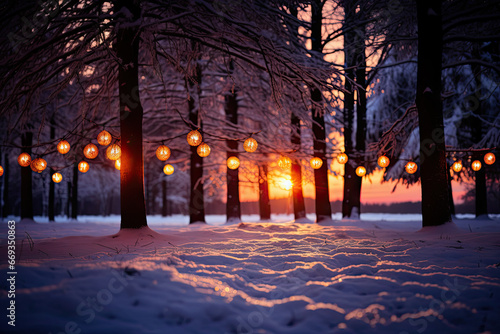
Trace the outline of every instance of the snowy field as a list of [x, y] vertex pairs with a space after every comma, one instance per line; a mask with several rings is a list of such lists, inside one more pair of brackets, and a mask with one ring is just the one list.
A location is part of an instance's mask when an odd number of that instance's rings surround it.
[[333, 221], [322, 225], [292, 221], [290, 216], [274, 216], [272, 222], [258, 222], [256, 216], [243, 217], [244, 224], [222, 225], [225, 217], [209, 216], [210, 225], [187, 226], [187, 217], [150, 217], [150, 229], [118, 234], [119, 217], [83, 217], [77, 222], [39, 223], [17, 223], [16, 306], [16, 327], [9, 326], [7, 316], [7, 223], [0, 224], [1, 314], [0, 333], [240, 333], [500, 333], [500, 217], [487, 220], [455, 219], [455, 225], [420, 230], [419, 215], [371, 215], [362, 215], [360, 220]]

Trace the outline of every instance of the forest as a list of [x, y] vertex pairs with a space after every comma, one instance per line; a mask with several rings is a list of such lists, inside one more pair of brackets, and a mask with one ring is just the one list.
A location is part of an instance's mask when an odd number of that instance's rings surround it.
[[[313, 186], [317, 221], [331, 217], [329, 177], [343, 178], [342, 217], [357, 217], [361, 211], [361, 186], [363, 178], [382, 169], [383, 181], [396, 181], [403, 186], [421, 183], [423, 223], [433, 225], [448, 221], [454, 212], [451, 180], [473, 183], [468, 195], [475, 199], [475, 215], [483, 215], [498, 202], [498, 169], [482, 158], [495, 152], [498, 141], [498, 28], [495, 2], [455, 1], [427, 5], [420, 10], [436, 12], [437, 22], [423, 21], [412, 1], [343, 1], [257, 1], [247, 8], [236, 1], [168, 2], [41, 2], [35, 6], [5, 3], [1, 80], [2, 148], [2, 216], [13, 214], [33, 220], [33, 197], [38, 212], [53, 221], [56, 213], [77, 219], [79, 208], [89, 202], [104, 213], [120, 209], [124, 228], [146, 226], [146, 212], [169, 214], [168, 204], [190, 215], [190, 222], [204, 222], [205, 206], [214, 200], [226, 202], [227, 220], [241, 219], [240, 193], [257, 192], [261, 218], [269, 219], [269, 187], [290, 191], [295, 219], [305, 217], [303, 186]], [[32, 173], [29, 167], [19, 168], [16, 159], [22, 151], [30, 155], [31, 170], [36, 159], [43, 159], [45, 172]], [[109, 144], [121, 147], [121, 172], [104, 152]], [[195, 129], [202, 140], [186, 146], [186, 135]], [[242, 164], [235, 170], [226, 165], [226, 159], [234, 156]], [[161, 173], [166, 163], [176, 170], [172, 176]], [[57, 144], [68, 143], [69, 152], [62, 154]], [[89, 146], [103, 153], [93, 156], [85, 153]], [[483, 162], [479, 171], [472, 170], [473, 161]], [[450, 168], [456, 161], [464, 167], [457, 172]], [[90, 170], [82, 174], [81, 162], [88, 164]], [[426, 90], [438, 93], [427, 101]], [[53, 174], [65, 181], [54, 185]], [[97, 134], [109, 137], [102, 143]], [[167, 151], [163, 157], [158, 156], [162, 148]], [[479, 36], [473, 31], [489, 33]]]
[[500, 2], [496, 0], [141, 0], [5, 0], [0, 3], [0, 245], [2, 333], [458, 333], [498, 333], [500, 305], [499, 245], [500, 181], [499, 153], [500, 131]]

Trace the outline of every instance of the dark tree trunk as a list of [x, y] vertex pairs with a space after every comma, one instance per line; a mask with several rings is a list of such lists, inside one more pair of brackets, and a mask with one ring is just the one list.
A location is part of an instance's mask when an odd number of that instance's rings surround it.
[[[189, 206], [190, 224], [199, 222], [206, 223], [205, 218], [204, 198], [203, 175], [203, 158], [197, 154], [197, 147], [191, 146], [190, 174], [191, 188]], [[202, 126], [202, 122], [199, 122], [199, 112], [201, 104], [201, 85], [202, 75], [200, 66], [197, 63], [195, 70], [196, 72], [195, 77], [187, 78], [189, 94], [188, 104], [189, 112], [189, 119], [192, 124], [199, 124], [199, 130], [203, 138]]]
[[[358, 165], [364, 165], [366, 144], [366, 133], [367, 129], [366, 118], [367, 109], [366, 86], [366, 69], [365, 46], [365, 41], [364, 26], [357, 31], [361, 33], [356, 35], [357, 39], [356, 60], [357, 65], [356, 74], [356, 82], [360, 88], [357, 91], [356, 114], [357, 118], [356, 135], [356, 149], [358, 156]], [[352, 207], [357, 209], [358, 216], [361, 212], [361, 200], [362, 177], [356, 176], [352, 196]], [[364, 20], [364, 16], [360, 16], [359, 20]], [[359, 15], [363, 14], [361, 10], [358, 14]]]
[[443, 114], [441, 96], [442, 43], [441, 1], [421, 0], [417, 2], [418, 38], [418, 62], [416, 103], [418, 111], [420, 136], [420, 171], [422, 195], [422, 206], [423, 226], [431, 226], [440, 225], [451, 221], [451, 214], [449, 204], [448, 178], [444, 135]]
[[[239, 192], [239, 174], [238, 169], [231, 169], [227, 168], [227, 196], [226, 211], [227, 221], [236, 220], [241, 220], [241, 210]], [[225, 94], [225, 110], [226, 120], [231, 123], [237, 125], [238, 123], [238, 112], [237, 91], [235, 87], [233, 89]], [[227, 140], [227, 158], [233, 156], [238, 157], [238, 141], [234, 140]], [[230, 71], [233, 72], [233, 64], [231, 60], [230, 65]]]
[[[296, 159], [292, 159], [291, 172], [294, 214], [294, 218], [298, 219], [306, 217], [306, 216], [302, 185], [302, 176], [300, 163]], [[291, 142], [294, 150], [298, 152], [301, 148], [301, 130], [300, 119], [295, 114], [291, 113]], [[292, 33], [294, 38], [293, 42], [298, 44], [300, 42], [298, 38], [299, 34], [298, 29], [298, 24], [293, 26], [289, 27]], [[290, 8], [290, 12], [296, 19], [298, 16], [298, 10], [295, 6]], [[293, 102], [296, 102], [295, 98]]]
[[[343, 193], [342, 212], [342, 217], [351, 217], [353, 207], [357, 204], [354, 203], [356, 196], [352, 194], [357, 192], [357, 178], [359, 178], [355, 173], [357, 159], [353, 159], [354, 147], [353, 137], [354, 121], [354, 107], [355, 75], [353, 67], [355, 63], [354, 49], [355, 39], [355, 32], [346, 32], [344, 39], [344, 54], [346, 70], [344, 101], [344, 146], [345, 152], [349, 158], [348, 162], [344, 166], [344, 175], [343, 179], [344, 183]], [[355, 10], [355, 6], [348, 1], [344, 1], [344, 6], [346, 26], [348, 27], [353, 24]]]
[[150, 169], [146, 167], [145, 166], [144, 172], [145, 176], [144, 180], [145, 193], [146, 213], [147, 214], [152, 214], [151, 199], [151, 188], [150, 183], [151, 185], [150, 178]]
[[[33, 209], [32, 186], [32, 171], [30, 167], [22, 167], [21, 170], [21, 219], [27, 218], [28, 219], [33, 219]], [[25, 152], [31, 155], [32, 140], [33, 136], [32, 132], [26, 132], [21, 135], [21, 140], [23, 148], [23, 152]]]
[[[51, 222], [55, 221], [55, 184], [52, 180], [52, 176], [55, 172], [51, 167], [50, 170], [49, 188], [48, 209], [48, 217]], [[50, 128], [50, 139], [53, 140], [55, 139], [55, 123], [54, 116], [52, 116]]]
[[448, 179], [449, 200], [450, 210], [451, 215], [455, 215], [455, 208], [453, 196], [452, 187], [451, 180], [452, 182], [451, 171], [450, 173], [451, 166], [448, 165], [447, 167]]
[[76, 220], [78, 215], [78, 172], [79, 174], [78, 167], [78, 163], [75, 163], [73, 169], [73, 178], [71, 186], [71, 218]]
[[[359, 218], [361, 210], [361, 194], [362, 178], [357, 176], [355, 172], [356, 167], [360, 165], [364, 165], [364, 154], [366, 147], [366, 93], [365, 89], [366, 85], [365, 29], [364, 25], [359, 25], [358, 22], [364, 22], [363, 9], [357, 10], [356, 5], [346, 0], [344, 3], [346, 33], [344, 35], [344, 51], [346, 68], [346, 82], [345, 87], [348, 92], [344, 96], [344, 130], [345, 150], [347, 155], [351, 157], [350, 163], [346, 164], [344, 176], [344, 195], [342, 209], [343, 217]], [[356, 113], [357, 122], [355, 135], [357, 144], [353, 144], [355, 90], [357, 94]], [[357, 87], [353, 84], [354, 80], [357, 84]]]
[[[71, 214], [71, 210], [72, 196], [72, 183], [73, 182], [69, 181], [67, 183], [67, 193], [66, 212], [66, 216], [69, 220]], [[74, 170], [73, 171], [74, 173]]]
[[151, 214], [154, 215], [156, 214], [156, 200], [158, 192], [158, 189], [156, 183], [152, 188], [152, 195], [151, 210]]
[[[478, 172], [474, 172], [475, 184], [475, 213], [476, 217], [482, 216], [488, 214], [487, 201], [486, 173], [484, 163], [483, 166]], [[477, 99], [477, 108], [474, 112], [478, 117], [471, 117], [470, 119], [472, 130], [472, 138], [475, 144], [479, 143], [482, 139], [483, 135], [483, 125], [481, 120], [479, 117], [484, 117], [484, 108], [481, 99]], [[482, 84], [481, 79], [481, 66], [474, 63], [471, 67], [475, 78], [476, 88], [476, 96], [484, 96], [481, 91]], [[474, 58], [481, 59], [481, 56], [477, 46], [473, 46], [473, 52]], [[479, 160], [483, 163], [481, 154], [473, 156], [474, 160]]]
[[[314, 170], [315, 188], [316, 198], [315, 203], [316, 215], [317, 217], [316, 222], [320, 222], [324, 220], [331, 219], [331, 207], [329, 198], [328, 169], [326, 154], [326, 137], [325, 117], [322, 105], [323, 100], [321, 91], [317, 88], [311, 86], [311, 98], [313, 103], [312, 112], [314, 141], [313, 139], [314, 156], [320, 158], [323, 162], [321, 168]], [[314, 0], [312, 4], [311, 29], [311, 35], [312, 43], [311, 47], [313, 51], [319, 52], [323, 52], [322, 39], [322, 1], [318, 0]]]
[[[120, 173], [121, 179], [120, 199], [121, 205], [121, 229], [128, 228], [139, 228], [147, 226], [144, 187], [144, 167], [142, 126], [143, 118], [143, 109], [140, 101], [138, 75], [139, 75], [138, 60], [139, 44], [140, 40], [137, 29], [137, 25], [128, 26], [124, 24], [118, 29], [115, 47], [117, 58], [120, 61], [118, 75], [120, 114], [121, 148], [121, 169]], [[139, 20], [141, 8], [138, 1], [130, 0], [116, 1], [116, 11], [119, 12], [122, 8], [126, 8], [131, 17], [129, 18], [131, 23]]]
[[270, 202], [269, 197], [269, 188], [267, 175], [268, 171], [268, 166], [265, 164], [259, 167], [259, 198], [260, 220], [270, 220], [271, 212]]
[[[295, 219], [303, 218], [306, 216], [304, 200], [302, 186], [302, 179], [301, 166], [299, 162], [295, 159], [293, 159], [291, 169], [291, 177], [293, 188], [293, 195], [294, 215]], [[292, 130], [291, 140], [294, 150], [300, 150], [301, 142], [301, 138], [300, 119], [293, 114], [292, 114], [291, 118]]]
[[164, 178], [163, 177], [162, 184], [162, 217], [166, 217], [168, 212], [167, 203], [167, 180]]
[[[4, 216], [4, 209], [5, 205], [3, 203], [3, 197], [4, 193], [3, 191], [0, 195], [0, 218], [3, 218]], [[0, 176], [0, 192], [2, 189], [4, 188], [2, 188], [5, 182], [5, 177]], [[3, 165], [1, 166], [5, 165], [5, 163], [3, 164], [1, 162], [2, 158], [1, 151], [0, 153], [0, 165]], [[5, 167], [4, 169], [4, 175], [5, 173]]]
[[55, 185], [53, 181], [52, 180], [52, 175], [56, 172], [52, 169], [50, 169], [49, 191], [48, 206], [48, 218], [50, 222], [56, 221], [55, 220]]
[[[485, 166], [483, 162], [483, 166], [479, 171], [475, 172], [475, 216], [478, 217], [488, 215], [487, 202], [487, 192], [486, 177]], [[482, 156], [476, 156], [475, 159], [482, 161]]]
[[4, 181], [3, 196], [3, 205], [2, 216], [3, 218], [7, 217], [10, 213], [10, 209], [9, 188], [9, 179], [10, 167], [8, 155], [6, 152], [4, 155], [4, 173], [3, 177]]

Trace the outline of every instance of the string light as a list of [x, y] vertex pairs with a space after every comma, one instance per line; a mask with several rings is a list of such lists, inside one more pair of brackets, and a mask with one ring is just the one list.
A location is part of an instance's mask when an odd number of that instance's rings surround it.
[[98, 155], [98, 149], [96, 145], [92, 143], [90, 143], [84, 147], [84, 156], [89, 159], [95, 159]]
[[187, 141], [190, 146], [197, 146], [201, 144], [202, 140], [202, 136], [200, 132], [196, 130], [193, 130], [189, 132], [187, 136]]
[[478, 160], [476, 160], [472, 162], [471, 168], [475, 171], [479, 171], [481, 169], [482, 165], [480, 161]]
[[287, 169], [291, 167], [292, 162], [290, 158], [285, 156], [281, 156], [279, 160], [278, 161], [278, 166], [283, 169]]
[[121, 156], [121, 150], [120, 146], [116, 144], [113, 144], [109, 146], [106, 151], [107, 158], [114, 161], [120, 158]]
[[110, 144], [112, 140], [112, 136], [111, 135], [108, 131], [104, 130], [98, 134], [97, 139], [98, 143], [102, 146], [106, 146]]
[[463, 166], [461, 161], [457, 161], [455, 162], [454, 162], [452, 166], [452, 170], [457, 173], [458, 173], [462, 170]]
[[310, 160], [310, 164], [313, 169], [320, 169], [323, 164], [323, 160], [318, 157], [314, 157]]
[[117, 159], [115, 162], [115, 167], [117, 170], [121, 170], [121, 159]]
[[85, 161], [80, 161], [82, 162], [79, 162], [78, 166], [78, 170], [83, 173], [86, 173], [89, 169], [90, 168], [89, 164]]
[[57, 172], [52, 175], [52, 179], [54, 183], [59, 183], [61, 182], [63, 178], [61, 174]]
[[411, 161], [405, 165], [405, 169], [408, 174], [413, 174], [417, 171], [418, 167], [416, 163]]
[[245, 151], [252, 153], [256, 151], [258, 146], [258, 144], [256, 140], [250, 137], [251, 138], [246, 139], [243, 145]]
[[384, 155], [379, 157], [377, 162], [380, 167], [385, 168], [389, 166], [390, 162], [389, 158], [386, 156]]
[[31, 169], [35, 172], [41, 173], [42, 171], [46, 169], [47, 165], [47, 161], [42, 158], [37, 158], [33, 160], [31, 164]]
[[227, 159], [227, 166], [228, 168], [233, 170], [237, 169], [240, 165], [240, 161], [237, 157], [233, 156], [232, 156]]
[[366, 168], [362, 166], [359, 166], [357, 167], [355, 172], [357, 176], [362, 177], [365, 175], [366, 175]]
[[211, 151], [211, 149], [209, 145], [205, 143], [201, 143], [197, 148], [197, 154], [201, 157], [206, 157], [210, 155]]
[[70, 143], [65, 140], [61, 140], [57, 145], [57, 149], [59, 153], [64, 154], [68, 153], [70, 149]]
[[170, 164], [168, 164], [164, 166], [163, 171], [166, 175], [170, 175], [173, 174], [174, 170], [174, 167]]
[[484, 162], [488, 165], [492, 165], [496, 160], [496, 158], [494, 154], [490, 152], [491, 153], [487, 153], [484, 157]]
[[156, 152], [156, 156], [160, 161], [164, 161], [168, 160], [171, 154], [171, 150], [165, 145], [161, 145], [157, 148]]
[[341, 164], [346, 164], [348, 160], [348, 158], [347, 154], [343, 153], [339, 153], [341, 154], [337, 155], [337, 161]]
[[24, 152], [18, 156], [18, 162], [21, 167], [27, 167], [31, 165], [31, 157], [28, 153]]
[[2, 166], [0, 166], [0, 177], [4, 174], [4, 170]]

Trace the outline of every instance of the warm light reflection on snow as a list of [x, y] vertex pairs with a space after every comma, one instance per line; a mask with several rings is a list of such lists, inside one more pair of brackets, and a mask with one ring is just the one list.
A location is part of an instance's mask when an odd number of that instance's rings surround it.
[[[46, 308], [58, 314], [60, 300], [66, 300], [67, 317], [75, 319], [85, 332], [90, 332], [113, 316], [113, 325], [123, 332], [133, 323], [153, 326], [176, 331], [215, 333], [219, 331], [238, 332], [238, 317], [247, 321], [250, 314], [260, 320], [257, 325], [247, 325], [255, 332], [310, 332], [313, 327], [318, 332], [327, 332], [333, 329], [370, 333], [417, 331], [420, 327], [411, 326], [416, 321], [424, 321], [443, 332], [452, 332], [456, 326], [463, 326], [463, 319], [476, 325], [463, 328], [474, 331], [486, 313], [498, 310], [498, 303], [489, 296], [500, 293], [500, 279], [497, 274], [497, 258], [484, 250], [495, 250], [491, 233], [445, 231], [435, 235], [412, 231], [402, 225], [397, 232], [379, 228], [389, 222], [332, 222], [331, 226], [291, 223], [242, 223], [238, 225], [173, 227], [156, 228], [161, 234], [149, 229], [121, 232], [113, 236], [91, 237], [82, 236], [40, 240], [49, 226], [45, 224], [19, 227], [18, 233], [24, 235], [24, 227], [35, 238], [33, 251], [24, 249], [18, 272], [23, 281], [18, 290], [19, 305], [37, 305], [38, 300], [48, 300]], [[116, 282], [116, 277], [122, 277], [127, 284], [122, 293], [113, 294], [112, 303], [96, 314], [96, 322], [88, 325], [74, 312], [81, 301], [94, 296]], [[45, 314], [40, 309], [28, 327], [45, 323]], [[65, 317], [51, 321], [63, 329]], [[59, 224], [57, 233], [63, 233], [65, 224]], [[85, 230], [89, 225], [81, 224], [75, 228]], [[449, 233], [448, 238], [438, 238], [443, 233]], [[141, 314], [141, 321], [137, 322], [136, 315]], [[478, 267], [478, 255], [482, 261]], [[489, 311], [481, 309], [483, 304]]]

